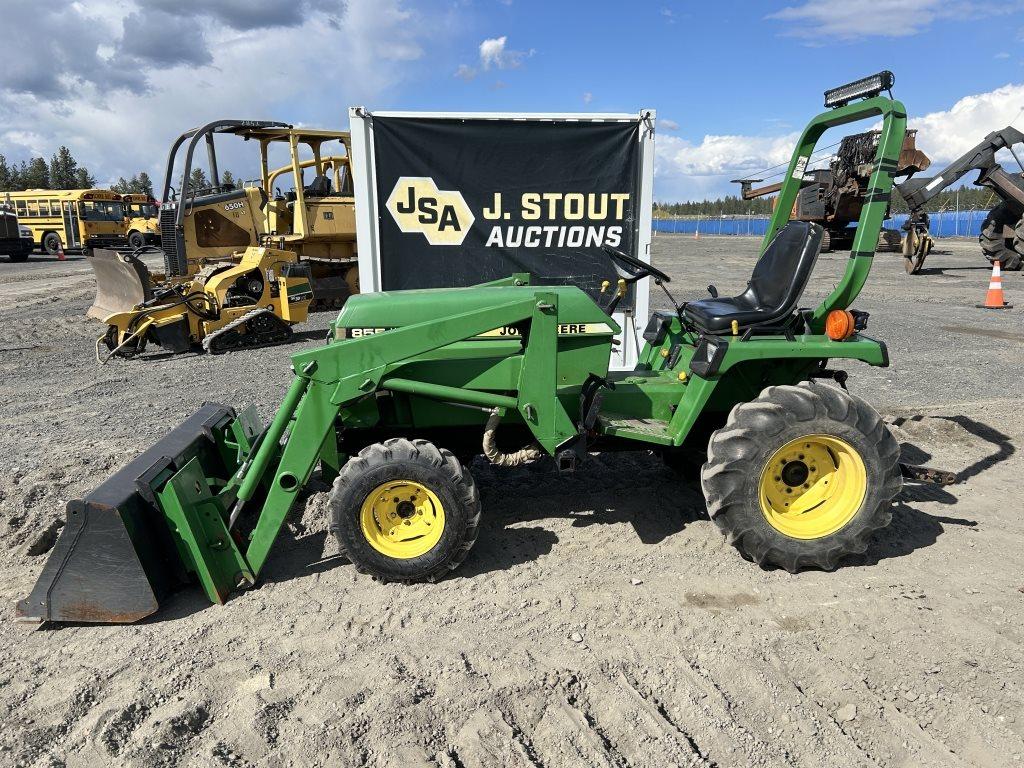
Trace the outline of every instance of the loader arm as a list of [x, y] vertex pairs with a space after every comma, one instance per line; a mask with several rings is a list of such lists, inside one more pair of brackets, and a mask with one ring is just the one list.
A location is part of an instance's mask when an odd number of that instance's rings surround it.
[[[336, 463], [337, 423], [347, 409], [380, 391], [396, 391], [450, 403], [516, 411], [547, 453], [555, 455], [578, 437], [577, 427], [556, 394], [556, 359], [558, 294], [538, 288], [517, 299], [483, 309], [454, 314], [315, 349], [292, 357], [296, 379], [259, 448], [221, 493], [227, 503], [246, 504], [260, 488], [268, 488], [245, 557], [253, 573], [258, 574], [292, 504], [320, 460]], [[519, 366], [515, 394], [444, 385], [401, 377], [401, 367], [420, 356], [499, 328], [519, 325], [528, 322], [521, 353], [513, 356]], [[280, 439], [289, 427], [289, 434], [281, 448]]]
[[[1024, 143], [1024, 134], [1011, 126], [988, 134], [984, 140], [947, 166], [935, 176], [913, 178], [895, 186], [914, 214], [921, 211], [928, 202], [972, 170], [980, 171], [976, 184], [994, 189], [1005, 200], [1015, 200], [1019, 205], [1024, 206], [1024, 186], [1019, 178], [1007, 173], [996, 160], [995, 155], [998, 150], [1005, 148], [1012, 153], [1014, 145]], [[1020, 159], [1014, 152], [1014, 158]]]

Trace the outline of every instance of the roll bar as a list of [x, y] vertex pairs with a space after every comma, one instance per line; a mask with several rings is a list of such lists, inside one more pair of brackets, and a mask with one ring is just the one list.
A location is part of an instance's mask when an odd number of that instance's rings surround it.
[[900, 101], [879, 95], [831, 109], [814, 117], [804, 130], [790, 161], [770, 223], [761, 246], [761, 255], [774, 237], [787, 223], [798, 193], [804, 181], [804, 173], [818, 141], [827, 129], [876, 116], [882, 116], [882, 125], [873, 167], [845, 273], [836, 287], [811, 314], [809, 321], [812, 332], [823, 332], [826, 315], [833, 309], [845, 309], [857, 298], [869, 274], [880, 231], [888, 209], [893, 183], [893, 175], [897, 172], [906, 129], [906, 109]]
[[[291, 124], [275, 121], [239, 120], [218, 120], [182, 133], [171, 146], [166, 163], [162, 200], [166, 202], [171, 199], [170, 193], [173, 170], [178, 151], [185, 141], [189, 140], [186, 152], [180, 187], [183, 204], [196, 146], [201, 139], [205, 140], [213, 186], [220, 186], [220, 181], [216, 158], [216, 152], [213, 135], [217, 133], [224, 133], [246, 128], [291, 128]], [[176, 218], [176, 227], [183, 228], [185, 207], [182, 203], [177, 209]]]

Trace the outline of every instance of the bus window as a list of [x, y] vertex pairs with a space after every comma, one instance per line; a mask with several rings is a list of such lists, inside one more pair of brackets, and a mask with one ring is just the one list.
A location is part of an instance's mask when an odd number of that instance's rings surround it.
[[17, 214], [19, 218], [23, 217], [27, 217], [26, 207], [26, 203], [23, 199], [19, 199], [15, 201], [16, 205]]
[[39, 217], [39, 209], [37, 200], [27, 200], [28, 211], [27, 216], [30, 218], [35, 218]]
[[112, 201], [87, 201], [79, 203], [79, 212], [82, 219], [86, 221], [114, 221], [119, 222], [124, 219], [124, 207], [120, 202]]
[[60, 201], [56, 200], [49, 200], [51, 214], [49, 215], [56, 217], [61, 215], [61, 206]]
[[51, 215], [49, 201], [47, 200], [38, 200], [39, 209], [39, 213], [40, 217], [48, 217]]

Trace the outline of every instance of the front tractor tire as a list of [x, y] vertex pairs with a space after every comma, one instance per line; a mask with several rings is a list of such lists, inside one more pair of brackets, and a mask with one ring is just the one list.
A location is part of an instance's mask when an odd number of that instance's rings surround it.
[[865, 552], [872, 533], [890, 524], [891, 503], [902, 487], [898, 445], [876, 411], [866, 402], [834, 387], [805, 382], [799, 385], [768, 387], [753, 401], [734, 406], [724, 427], [713, 433], [700, 479], [710, 515], [725, 536], [742, 554], [763, 566], [776, 565], [793, 573], [808, 566], [832, 571], [844, 557]]
[[343, 554], [362, 572], [386, 582], [431, 582], [439, 580], [459, 566], [468, 554], [477, 537], [481, 512], [479, 494], [471, 475], [450, 452], [423, 440], [394, 438], [367, 447], [344, 465], [335, 482], [330, 496], [331, 532], [336, 536]]

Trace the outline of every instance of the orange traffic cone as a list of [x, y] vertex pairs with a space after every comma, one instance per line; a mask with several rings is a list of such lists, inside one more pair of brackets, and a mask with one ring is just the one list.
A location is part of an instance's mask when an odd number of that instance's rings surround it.
[[984, 304], [975, 305], [979, 308], [998, 309], [1008, 309], [1013, 308], [1011, 304], [1005, 302], [1002, 286], [1001, 273], [1001, 261], [994, 261], [992, 275], [985, 302]]
[[65, 260], [65, 256], [62, 244], [58, 240], [58, 245], [57, 258], [60, 262]]

